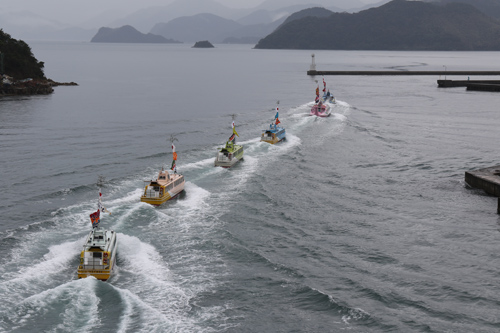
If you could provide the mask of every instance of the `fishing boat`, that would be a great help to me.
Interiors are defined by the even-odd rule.
[[[217,152],[214,163],[214,166],[219,166],[225,168],[230,168],[236,163],[243,158],[244,151],[243,146],[235,144],[236,136],[240,137],[239,136],[235,129],[234,119],[232,123],[232,128],[233,132],[232,134],[226,143],[224,147],[218,149]]]
[[[330,107],[327,103],[323,103],[322,101],[318,101],[320,102],[314,104],[311,109],[310,114],[310,115],[314,115],[320,117],[326,117],[330,116],[331,112]]]
[[[329,90],[323,95],[322,99],[324,104],[325,103],[336,104],[336,102],[335,98],[332,93],[331,94]]]
[[[263,130],[263,132],[261,136],[261,142],[267,142],[271,144],[275,144],[281,141],[286,140],[286,132],[284,128],[276,126],[281,123],[279,120],[279,108],[277,105],[276,110],[276,114],[273,122],[269,125],[269,129]],[[278,103],[279,105],[279,100]]]
[[[185,179],[183,175],[178,173],[176,166],[177,154],[172,140],[173,161],[170,170],[166,170],[162,167],[156,180],[145,181],[146,183],[145,188],[140,200],[151,205],[158,206],[180,194],[184,189],[185,183]]]
[[[336,101],[334,96],[333,93],[331,93],[329,89],[327,91],[325,79],[323,77],[323,83],[324,87],[323,90],[323,94],[322,99],[323,103],[327,103],[336,104]],[[319,91],[317,89],[317,95],[319,95]]]
[[[109,279],[112,273],[116,261],[117,243],[116,231],[104,229],[100,227],[100,213],[108,211],[102,206],[101,199],[102,195],[100,189],[99,191],[98,210],[90,215],[92,229],[86,239],[80,257],[80,263],[77,270],[78,278],[85,278],[89,276],[93,276],[97,279],[105,281]]]
[[[315,103],[312,107],[310,111],[310,115],[314,115],[320,117],[326,117],[330,116],[331,112],[330,109],[330,105],[321,98],[320,99],[319,89],[319,85],[316,89],[316,94]],[[323,78],[324,87],[323,92],[327,91],[326,90],[326,83]]]

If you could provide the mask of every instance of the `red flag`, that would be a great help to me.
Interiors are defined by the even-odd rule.
[[[277,126],[280,122],[278,118],[276,118],[276,124]]]
[[[91,214],[90,215],[91,222],[93,227],[98,225],[98,224],[100,221],[99,216],[100,218],[100,210],[97,210],[97,211]]]

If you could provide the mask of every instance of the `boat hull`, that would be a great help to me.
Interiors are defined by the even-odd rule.
[[[231,152],[227,155],[220,150],[219,150],[217,154],[214,162],[214,166],[218,167],[229,168],[236,164],[239,160],[243,159],[243,147],[241,146],[234,146],[238,148],[235,148],[233,152]]]
[[[273,145],[279,142],[286,140],[286,133],[284,129],[281,128],[280,127],[278,131],[264,131],[261,136],[260,139],[261,142],[265,142],[269,143]]]
[[[318,104],[316,104],[311,108],[310,115],[314,115],[320,117],[326,117],[330,116],[331,112],[330,113],[330,108],[328,105],[324,104],[323,103],[320,107]]]
[[[268,143],[272,144],[275,144],[280,142],[286,140],[286,138],[281,139],[275,138],[271,140],[268,140],[262,139],[259,141]]]
[[[109,269],[97,270],[85,270],[87,269],[78,270],[78,279],[85,278],[92,276],[99,280],[104,281],[106,281],[111,277],[114,264],[113,267]]]
[[[77,271],[78,279],[92,276],[99,280],[106,281],[111,277],[115,265],[117,249],[117,244],[116,233],[113,231],[104,231],[106,236],[104,237],[109,237],[107,242],[105,242],[100,246],[93,246],[94,239],[93,241],[90,234],[84,246],[84,250],[81,252],[80,261]]]
[[[163,196],[159,197],[151,197],[141,196],[141,202],[144,202],[155,206],[159,206],[167,201],[172,199],[178,196],[184,189],[184,182],[179,190],[175,191],[166,191],[166,192]]]
[[[178,195],[184,190],[185,182],[184,176],[180,174],[172,174],[168,176],[168,180],[160,180],[152,181],[145,187],[144,192],[140,199],[141,201],[155,206],[159,206],[169,200],[174,198]]]

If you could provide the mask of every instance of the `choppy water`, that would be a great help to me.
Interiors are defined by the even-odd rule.
[[[500,254],[500,221],[496,211],[496,200],[466,186],[462,178],[467,170],[498,164],[499,125],[498,94],[438,88],[434,77],[329,77],[325,78],[338,101],[330,118],[308,117],[316,83],[305,74],[310,62],[310,51],[254,51],[245,46],[220,46],[211,50],[197,50],[185,45],[97,45],[86,43],[33,43],[34,55],[46,64],[46,75],[57,81],[78,81],[79,87],[58,87],[53,95],[0,99],[0,164],[2,179],[0,190],[0,330],[7,332],[272,332],[497,332],[500,328]],[[499,53],[393,52],[320,52],[315,53],[319,69],[443,69],[467,70],[496,69]],[[104,176],[103,203],[113,214],[102,218],[102,224],[118,232],[118,260],[114,276],[106,283],[91,278],[76,280],[76,271],[83,242],[91,226],[88,216],[95,207],[98,175]],[[172,162],[168,139],[172,133],[177,136],[178,168],[187,178],[186,191],[177,199],[157,208],[138,202],[144,180],[154,177],[159,168]],[[231,135],[231,114],[235,114],[240,143],[245,146],[245,159],[230,170],[212,167],[216,149]],[[280,119],[288,133],[286,142],[273,146],[259,142],[260,131],[273,119],[276,100],[280,100]]]

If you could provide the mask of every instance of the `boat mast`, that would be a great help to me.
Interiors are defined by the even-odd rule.
[[[175,147],[174,142],[179,140],[172,134],[171,133],[170,139],[172,151],[173,157],[171,168],[172,171],[174,171],[174,173],[178,173],[177,172],[176,166],[177,154],[175,150]]]

